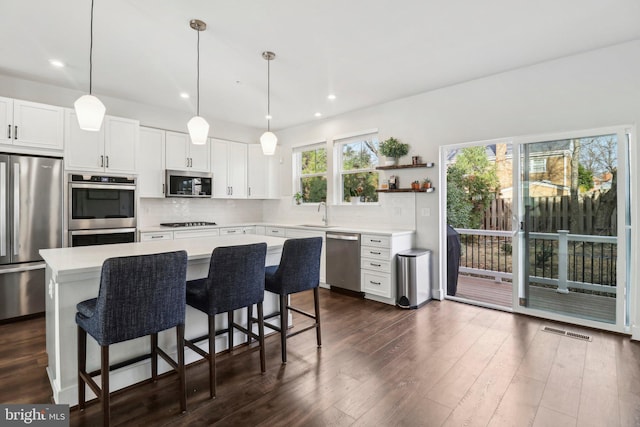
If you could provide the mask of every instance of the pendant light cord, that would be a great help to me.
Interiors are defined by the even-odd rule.
[[[91,10],[90,31],[90,70],[89,93],[91,96],[92,92],[92,59],[93,37],[93,27],[94,5],[94,0],[92,0],[91,5]]]
[[[199,28],[197,31],[197,112],[196,116],[200,116],[199,111],[199,97],[200,85],[199,83],[200,73],[200,30]]]
[[[268,71],[268,110],[267,114],[268,118],[268,131],[270,131],[270,122],[271,118],[270,111],[270,64],[271,60],[269,59],[267,59]]]

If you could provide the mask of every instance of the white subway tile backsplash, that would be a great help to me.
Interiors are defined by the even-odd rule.
[[[259,200],[232,200],[210,199],[156,198],[141,198],[139,208],[138,227],[144,227],[155,226],[164,222],[204,221],[215,222],[221,225],[243,223],[262,222],[263,202]]]

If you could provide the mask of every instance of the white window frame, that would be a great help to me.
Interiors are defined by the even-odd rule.
[[[302,191],[302,186],[301,181],[303,178],[320,177],[325,177],[325,181],[327,182],[327,192],[329,185],[328,163],[325,172],[309,174],[302,174],[302,152],[314,151],[318,149],[324,149],[328,153],[327,141],[322,142],[314,143],[306,145],[302,145],[294,147],[292,152],[293,178],[293,184],[294,194]],[[310,205],[319,204],[319,202],[304,202],[303,200],[302,204]],[[328,162],[328,156],[327,157],[327,164]]]
[[[370,168],[356,169],[345,171],[342,169],[343,163],[342,155],[344,145],[365,140],[377,141],[380,144],[379,135],[377,130],[373,130],[341,137],[337,137],[333,139],[335,172],[334,173],[334,202],[337,204],[348,204],[344,199],[344,193],[343,176],[352,174],[373,172],[378,174],[378,178],[380,177],[379,172],[375,167]],[[379,203],[379,197],[377,202],[364,202],[361,204],[370,205],[374,205]]]

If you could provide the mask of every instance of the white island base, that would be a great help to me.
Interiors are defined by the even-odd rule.
[[[78,394],[77,385],[77,329],[75,321],[76,303],[98,296],[101,266],[105,259],[112,257],[137,255],[186,250],[188,255],[187,280],[207,277],[211,252],[215,247],[240,245],[263,242],[268,244],[266,265],[278,264],[285,239],[267,236],[246,235],[226,236],[166,241],[155,241],[110,245],[41,250],[40,254],[46,262],[46,347],[48,355],[47,371],[52,388],[54,403],[61,404],[77,405]],[[150,358],[110,372],[110,390],[114,391],[150,378]],[[150,352],[150,337],[143,337],[110,346],[110,363],[114,364]],[[208,322],[206,314],[186,306],[185,337],[191,339],[206,335]],[[100,346],[89,336],[87,342],[87,372],[100,368]],[[160,348],[176,359],[175,328],[159,333],[158,340]],[[278,296],[265,291],[264,306],[265,316],[278,310]],[[248,312],[244,309],[234,312],[234,318],[237,323],[246,326]],[[226,350],[228,343],[226,333],[216,337],[216,351]],[[201,359],[195,352],[185,349],[185,362],[189,363]],[[226,328],[227,315],[216,316],[216,329]],[[168,372],[171,368],[159,357],[158,373]],[[236,331],[234,343],[246,342],[245,335]],[[205,340],[197,344],[206,349],[209,343]],[[87,399],[96,396],[87,387]],[[273,323],[278,323],[278,318],[272,318]]]

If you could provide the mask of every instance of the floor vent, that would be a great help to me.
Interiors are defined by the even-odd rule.
[[[542,331],[552,333],[569,337],[586,341],[592,341],[591,336],[584,334],[568,331],[561,329],[556,328],[547,326],[542,327]]]

